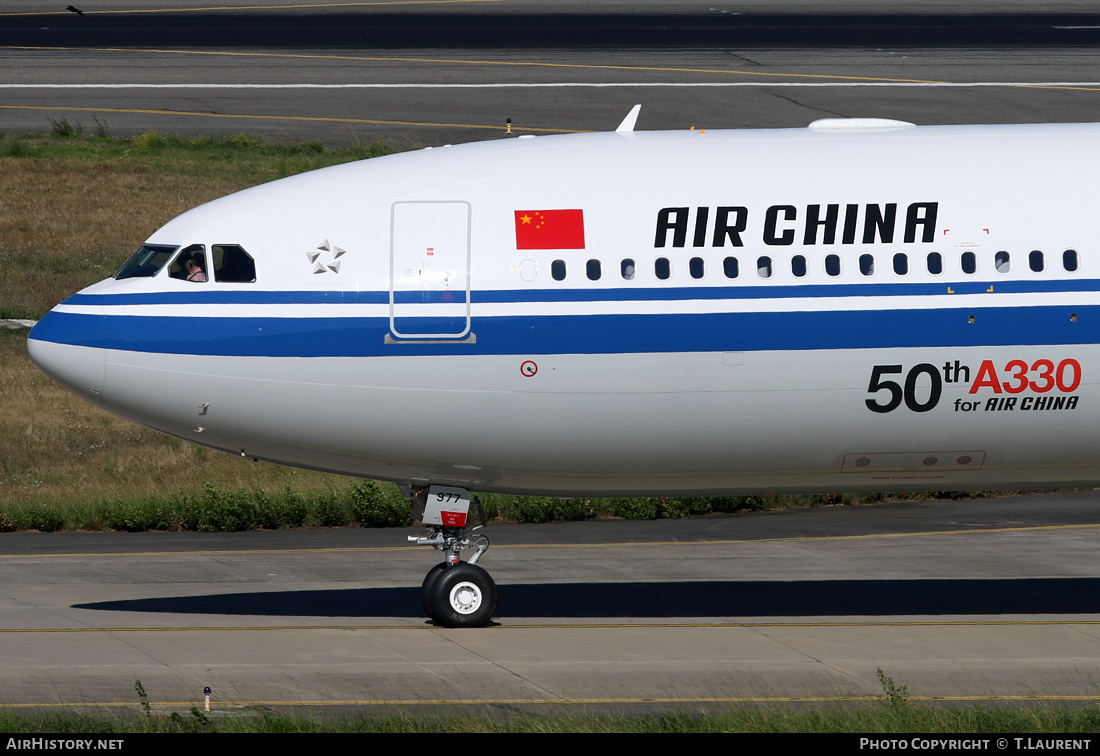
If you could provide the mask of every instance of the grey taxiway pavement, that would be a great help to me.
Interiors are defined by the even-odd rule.
[[[381,137],[402,144],[440,144],[506,136],[509,118],[514,132],[540,134],[613,129],[635,103],[644,104],[638,129],[801,127],[822,116],[893,117],[921,124],[1095,120],[1098,116],[1100,14],[1087,2],[1046,3],[1039,12],[1020,2],[807,3],[795,0],[739,3],[735,11],[721,4],[681,1],[549,3],[532,0],[319,3],[295,0],[147,3],[140,0],[94,0],[78,15],[36,0],[11,0],[0,12],[0,129],[45,131],[62,118],[92,131],[100,124],[119,136],[154,130],[193,134],[255,132],[282,139],[317,139],[335,145]]]
[[[209,685],[217,707],[493,704],[705,705],[763,701],[872,699],[883,694],[877,670],[908,686],[911,696],[973,701],[1020,699],[1095,700],[1100,694],[1100,493],[1071,493],[710,516],[674,521],[489,526],[493,544],[483,562],[500,584],[500,606],[491,626],[479,629],[443,629],[429,623],[419,605],[419,581],[436,558],[431,550],[402,544],[407,531],[346,529],[218,534],[8,534],[0,537],[0,706],[135,706],[134,680],[140,680],[154,704],[171,707],[196,705]]]

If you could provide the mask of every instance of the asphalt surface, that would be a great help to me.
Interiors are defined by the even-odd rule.
[[[221,710],[252,704],[274,708],[450,705],[717,706],[758,701],[850,700],[883,695],[877,668],[909,687],[912,696],[972,701],[1096,699],[1100,677],[1100,523],[1095,492],[710,517],[681,521],[492,526],[486,565],[500,584],[500,608],[490,628],[448,631],[429,624],[419,606],[419,581],[438,556],[403,544],[406,532],[353,530],[226,534],[0,534],[0,706],[135,706],[134,680],[141,679],[154,705],[187,710],[209,685]],[[1100,96],[1099,15],[1090,3],[975,2],[871,3],[748,2],[736,14],[703,3],[609,1],[550,5],[532,0],[429,4],[247,2],[195,3],[124,0],[77,0],[82,15],[34,0],[9,0],[0,13],[0,131],[50,131],[52,118],[125,136],[148,131],[232,134],[247,130],[278,139],[318,139],[335,146],[380,137],[400,143],[433,144],[505,137],[508,117],[516,134],[611,129],[640,101],[639,129],[799,127],[823,116],[878,116],[924,123],[1097,121]]]
[[[634,104],[643,103],[638,129],[801,127],[824,116],[890,117],[920,124],[1096,120],[1100,13],[1087,3],[1053,3],[1038,12],[1022,3],[748,3],[733,11],[701,2],[549,4],[525,0],[437,3],[253,3],[237,0],[211,5],[178,1],[151,5],[134,0],[88,0],[82,16],[30,0],[12,0],[0,14],[0,128],[6,131],[47,131],[62,118],[91,131],[101,124],[119,136],[155,130],[193,134],[254,132],[280,139],[318,139],[334,146],[382,138],[402,144],[441,144],[506,136],[508,118],[517,134],[613,129]]]
[[[221,712],[251,706],[328,711],[369,706],[592,706],[628,709],[735,705],[768,701],[872,701],[883,695],[877,669],[908,686],[914,700],[947,698],[960,701],[1095,700],[1100,670],[1100,521],[1097,492],[1080,492],[997,498],[710,516],[674,521],[489,526],[490,548],[482,562],[499,583],[500,607],[489,628],[452,630],[434,627],[419,607],[419,581],[438,557],[432,550],[403,544],[411,530],[324,530],[214,534],[7,534],[0,537],[0,679],[4,706],[135,707],[133,681],[140,680],[158,708],[187,710],[209,685]]]

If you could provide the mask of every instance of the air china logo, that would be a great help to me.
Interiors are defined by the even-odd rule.
[[[341,263],[340,259],[347,251],[332,244],[326,239],[314,250],[306,252],[306,256],[313,265],[313,274],[324,274],[330,271],[335,274],[339,274]]]

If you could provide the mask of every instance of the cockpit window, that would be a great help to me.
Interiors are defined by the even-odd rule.
[[[253,259],[240,245],[213,245],[211,249],[214,268],[214,277],[216,281],[221,282],[250,283],[256,280],[255,264]]]
[[[184,280],[196,283],[207,282],[209,267],[206,257],[204,245],[196,244],[188,247],[181,251],[169,267],[169,277]]]
[[[152,277],[166,264],[179,246],[149,245],[144,245],[136,252],[130,258],[115,275],[116,279],[135,277]]]

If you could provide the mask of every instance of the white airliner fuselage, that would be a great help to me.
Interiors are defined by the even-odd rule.
[[[315,171],[234,194],[186,213],[157,231],[121,275],[89,287],[54,308],[29,335],[30,354],[53,378],[109,411],[196,443],[273,462],[409,483],[550,495],[640,495],[1092,485],[1100,483],[1098,276],[1092,188],[1100,169],[1100,125],[857,128],[842,123],[807,129],[605,134],[526,138],[424,150]],[[175,255],[194,258],[203,273],[190,281]]]

